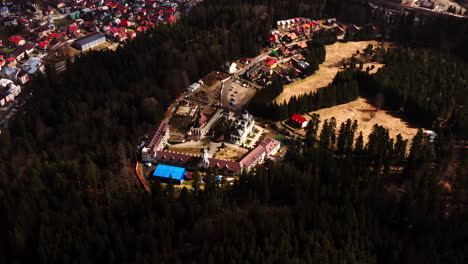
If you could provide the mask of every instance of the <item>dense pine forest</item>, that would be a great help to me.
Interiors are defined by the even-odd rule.
[[[464,142],[468,129],[467,98],[467,22],[451,17],[424,17],[424,23],[411,24],[414,14],[400,15],[387,24],[383,15],[360,0],[206,0],[173,26],[160,26],[115,51],[91,52],[67,63],[67,70],[59,76],[51,66],[45,76],[38,76],[29,83],[35,94],[9,124],[9,130],[0,134],[0,263],[383,263],[467,263],[468,254],[468,172],[468,156]],[[387,128],[376,126],[367,140],[357,133],[360,124],[351,119],[342,124],[315,116],[308,126],[306,140],[287,142],[289,149],[284,162],[266,165],[250,175],[243,175],[234,185],[218,184],[212,175],[207,178],[204,190],[194,183],[193,190],[176,191],[173,185],[152,184],[150,193],[143,192],[135,179],[132,169],[137,139],[152,128],[163,116],[168,105],[187,85],[231,59],[259,53],[275,20],[299,16],[317,18],[336,17],[341,21],[363,25],[374,22],[383,34],[404,47],[384,55],[386,66],[373,75],[353,70],[341,72],[331,84],[317,93],[295,98],[288,104],[278,105],[256,98],[250,107],[260,115],[277,119],[353,100],[358,96],[373,98],[382,93],[386,99],[383,106],[400,111],[403,118],[433,128],[439,135],[433,142],[421,131],[409,142],[399,137],[391,140]],[[268,99],[274,98],[282,89],[282,79],[261,91]],[[322,45],[317,42],[308,60],[320,64],[323,60]]]

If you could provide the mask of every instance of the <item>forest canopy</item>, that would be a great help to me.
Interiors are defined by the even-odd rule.
[[[401,15],[386,25],[383,12],[371,10],[365,0],[206,0],[173,26],[161,25],[114,51],[90,52],[67,63],[67,70],[60,75],[50,66],[45,76],[37,76],[30,84],[34,91],[32,99],[9,122],[10,129],[0,135],[0,263],[338,263],[466,263],[468,248],[467,172],[468,158],[464,141],[467,129],[466,96],[466,63],[467,23],[456,18],[425,17],[425,22],[414,26],[414,14]],[[149,193],[141,191],[134,178],[132,167],[137,139],[152,128],[163,116],[170,102],[188,85],[231,59],[258,54],[274,21],[297,16],[318,18],[336,17],[343,22],[364,25],[374,22],[383,34],[409,48],[388,53],[385,59],[388,65],[374,76],[359,71],[345,71],[337,75],[332,84],[318,93],[295,98],[287,105],[267,105],[274,110],[262,114],[274,114],[278,118],[352,100],[359,95],[387,94],[390,107],[403,107],[409,118],[423,116],[420,121],[430,123],[442,117],[446,122],[437,127],[438,138],[433,142],[421,131],[410,141],[390,138],[387,128],[375,126],[367,139],[358,133],[359,121],[349,120],[341,124],[314,116],[308,126],[305,140],[287,140],[288,151],[283,163],[269,163],[250,174],[242,175],[235,184],[217,183],[213,175],[207,176],[203,192],[196,184],[193,192],[154,182]],[[282,89],[282,80],[277,80],[263,92],[271,99]],[[420,47],[432,49],[421,52]]]

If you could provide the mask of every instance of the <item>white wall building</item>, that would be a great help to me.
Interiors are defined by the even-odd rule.
[[[243,144],[249,135],[252,133],[255,123],[253,116],[246,111],[238,118],[234,118],[234,123],[232,131],[231,129],[230,138],[231,142],[235,144]]]
[[[193,84],[189,86],[187,90],[191,93],[197,90],[201,87],[201,84],[199,83],[193,83]]]

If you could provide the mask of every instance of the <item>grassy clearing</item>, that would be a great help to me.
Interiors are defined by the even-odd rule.
[[[365,99],[363,98],[358,98],[358,99],[349,103],[323,109],[309,113],[309,115],[305,115],[303,116],[310,120],[310,114],[315,113],[319,114],[322,121],[335,117],[337,124],[337,130],[340,124],[348,119],[357,120],[359,126],[358,131],[362,132],[366,142],[368,136],[372,131],[372,127],[377,124],[389,129],[390,138],[395,138],[399,133],[405,139],[411,140],[417,132],[418,128],[412,127],[407,123],[396,117],[392,116],[389,112],[382,110],[378,110]],[[302,131],[300,132],[304,133],[306,132]]]
[[[357,42],[348,42],[344,43],[338,42],[332,45],[326,45],[326,57],[324,62],[315,74],[305,79],[285,86],[283,93],[276,98],[276,102],[279,103],[289,100],[292,96],[296,96],[308,93],[313,92],[328,85],[335,77],[338,71],[342,69],[341,65],[341,61],[352,56],[358,50],[362,50],[372,43],[376,47],[382,45],[376,41],[359,41]],[[379,65],[375,65],[375,69],[370,73],[376,72]],[[385,48],[388,48],[391,44],[385,43]],[[364,66],[364,68],[370,64]],[[381,68],[383,65],[380,64]]]

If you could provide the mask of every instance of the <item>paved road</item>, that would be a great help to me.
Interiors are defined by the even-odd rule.
[[[423,13],[435,15],[448,15],[457,17],[464,18],[468,17],[463,15],[454,14],[446,12],[441,12],[417,6],[404,5],[386,1],[387,0],[368,0],[368,2],[374,4],[382,6],[384,6],[396,9],[404,9],[411,10]]]
[[[19,111],[19,107],[23,105],[27,100],[31,98],[30,91],[31,90],[23,86],[22,91],[18,97],[11,104],[3,114],[1,114],[0,119],[0,127],[6,121],[12,117],[16,111],[15,108]]]

